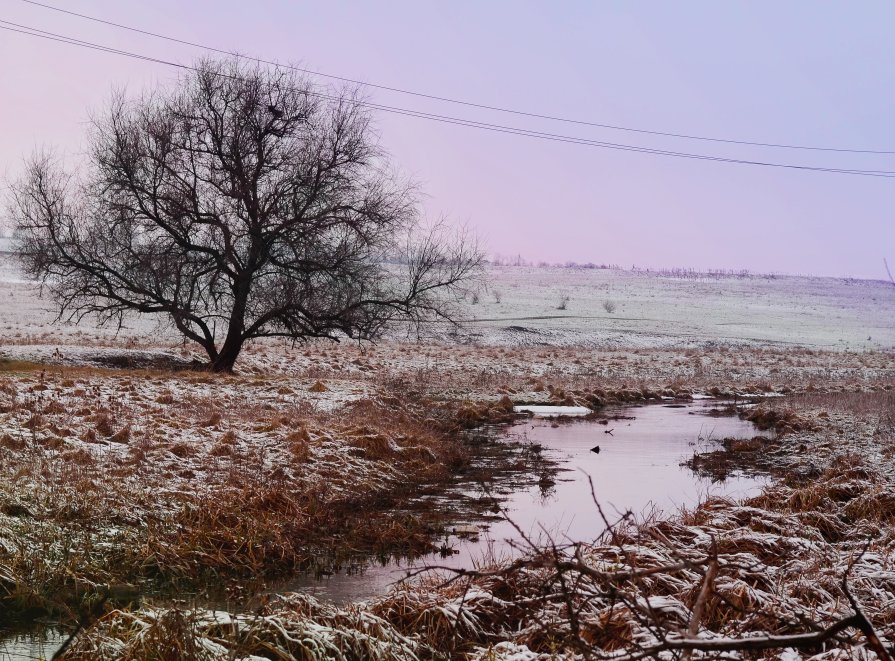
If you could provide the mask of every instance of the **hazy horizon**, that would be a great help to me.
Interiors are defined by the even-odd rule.
[[[166,0],[148,5],[126,5],[100,0],[78,0],[56,6],[207,45],[361,80],[480,103],[595,122],[694,135],[822,147],[895,151],[893,78],[889,26],[895,18],[895,6],[875,2],[855,7],[792,3],[593,4],[580,2],[556,7],[530,3],[419,5],[414,3],[253,6],[205,0],[185,6]],[[615,263],[621,267],[717,269],[886,279],[883,257],[895,262],[895,228],[887,213],[895,183],[876,178],[682,159],[549,142],[381,113],[376,116],[378,129],[398,168],[422,182],[427,215],[469,224],[484,237],[489,254],[518,255],[530,261]],[[88,111],[101,107],[114,85],[134,90],[175,80],[177,69],[3,31],[0,43],[7,103],[0,107],[2,173],[15,177],[24,156],[45,145],[74,155],[83,148]],[[369,89],[372,102],[595,140],[723,157],[822,167],[895,171],[895,156],[764,148],[636,134],[508,115]],[[187,64],[204,51],[92,23],[20,2],[6,4],[1,19]]]

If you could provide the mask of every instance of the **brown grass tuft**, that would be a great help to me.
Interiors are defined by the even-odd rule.
[[[110,416],[106,413],[99,413],[94,418],[94,427],[97,433],[108,438],[114,435],[115,431],[114,426],[114,422]]]
[[[304,428],[301,428],[289,433],[286,438],[290,454],[297,463],[306,463],[310,457],[310,436]]]
[[[13,450],[19,450],[24,449],[26,444],[24,439],[14,437],[7,433],[4,433],[0,438],[0,447],[1,447]]]
[[[218,411],[213,411],[210,415],[202,424],[203,427],[215,427],[220,424],[222,420],[222,414]]]
[[[177,442],[168,447],[168,451],[178,457],[183,458],[190,457],[196,454],[196,448],[193,446],[185,442]]]
[[[132,432],[130,425],[127,425],[109,437],[109,440],[116,443],[126,444],[130,441]]]

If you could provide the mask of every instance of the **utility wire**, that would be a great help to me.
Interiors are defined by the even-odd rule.
[[[385,105],[353,98],[352,103],[384,112],[471,128],[556,142],[621,151],[628,151],[663,156],[747,165],[888,178],[895,177],[895,171],[836,168],[739,159],[703,154],[671,151],[620,143],[609,143],[573,136],[541,132],[517,127],[488,123]],[[0,29],[12,32],[122,56],[191,71],[201,71],[198,67],[192,66],[120,49],[113,48],[92,42],[0,19]],[[339,97],[311,90],[302,90],[308,95],[331,100],[339,100]],[[238,79],[231,75],[218,73],[223,77]]]
[[[582,126],[586,126],[641,134],[737,145],[797,150],[865,154],[890,155],[895,154],[895,150],[880,150],[826,147],[731,139],[661,131],[615,125],[526,111],[474,102],[354,79],[256,57],[231,52],[209,45],[178,38],[65,9],[33,0],[20,0],[24,3],[98,23],[172,42],[264,64],[286,68],[312,75],[391,92],[479,109]]]
[[[0,19],[0,28],[25,35],[38,37],[72,45],[84,47],[90,49],[121,55],[136,59],[165,64],[186,69],[194,69],[178,63],[164,61],[148,56],[121,50],[63,35]]]

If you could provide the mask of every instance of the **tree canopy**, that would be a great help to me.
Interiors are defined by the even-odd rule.
[[[92,122],[88,157],[72,171],[46,153],[31,158],[23,176],[11,188],[10,208],[19,239],[18,251],[28,272],[46,282],[64,317],[78,320],[94,312],[106,323],[132,313],[159,314],[186,338],[202,347],[213,370],[231,371],[245,341],[261,337],[375,339],[390,322],[452,318],[452,302],[480,272],[483,261],[474,240],[462,232],[448,233],[441,227],[422,231],[416,189],[394,172],[372,126],[370,112],[355,91],[321,89],[289,69],[247,65],[236,59],[200,61],[175,87],[154,89],[132,99],[120,91]]]

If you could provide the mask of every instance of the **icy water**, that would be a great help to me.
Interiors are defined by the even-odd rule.
[[[51,659],[53,655],[61,646],[67,638],[66,632],[52,627],[34,629],[29,631],[6,632],[0,627],[0,661],[46,660]]]
[[[394,562],[359,573],[340,573],[321,580],[300,578],[280,588],[306,592],[340,603],[377,596],[411,570],[427,565],[471,568],[487,557],[506,558],[515,554],[514,547],[522,541],[520,530],[531,539],[546,539],[547,534],[557,541],[591,541],[605,528],[594,504],[591,489],[611,522],[628,510],[641,517],[659,511],[670,512],[693,505],[708,496],[748,497],[757,494],[765,482],[762,478],[733,475],[723,482],[713,484],[680,464],[698,449],[705,450],[723,438],[749,438],[762,434],[750,423],[735,417],[715,417],[708,414],[719,402],[704,400],[684,404],[672,403],[613,409],[606,414],[619,417],[604,424],[588,421],[557,422],[548,418],[536,418],[511,428],[507,435],[541,445],[548,456],[559,461],[563,468],[552,484],[547,480],[540,485],[506,495],[503,507],[511,521],[496,521],[475,536],[461,526],[462,536],[455,535],[446,540],[453,550],[447,558],[436,554],[411,563]]]

